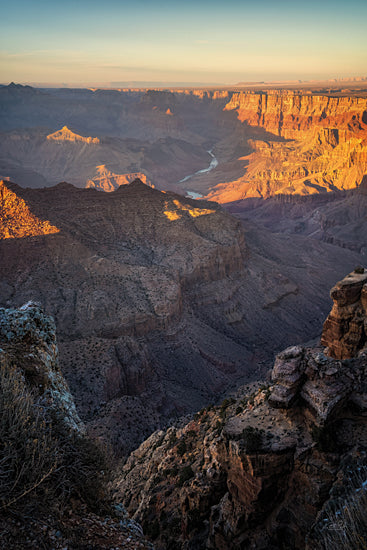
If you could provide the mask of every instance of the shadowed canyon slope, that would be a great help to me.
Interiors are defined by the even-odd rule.
[[[0,306],[18,306],[31,299],[40,302],[56,320],[60,344],[61,366],[75,396],[79,412],[92,432],[112,441],[116,450],[123,452],[133,447],[154,429],[172,418],[198,409],[239,383],[256,378],[266,369],[273,352],[293,342],[316,337],[329,308],[327,289],[343,274],[361,262],[362,254],[301,235],[272,233],[250,221],[241,223],[214,203],[184,199],[178,195],[156,191],[138,180],[111,193],[100,193],[93,189],[79,189],[65,183],[46,189],[24,189],[7,182],[1,183],[2,211],[8,213],[5,222],[14,224],[21,206],[26,205],[30,214],[19,219],[18,238],[10,238],[4,229],[0,247]],[[60,231],[54,234],[32,234],[33,228],[47,221]]]
[[[153,90],[136,91],[108,90],[38,90],[13,84],[0,89],[0,177],[14,181],[23,186],[40,187],[55,184],[64,179],[80,187],[91,186],[108,192],[138,176],[157,187],[185,194],[189,189],[209,199],[224,203],[248,197],[267,197],[277,194],[310,194],[356,187],[367,172],[367,94],[328,90],[247,92],[188,90],[165,91]],[[212,159],[208,151],[212,151],[219,164],[209,171],[199,172],[209,166]]]
[[[174,184],[186,176],[208,165],[211,158],[207,151],[215,141],[229,135],[236,120],[234,114],[222,112],[228,98],[228,92],[196,92],[175,94],[168,91],[68,90],[37,90],[30,87],[11,84],[0,89],[0,177],[12,180],[23,186],[41,187],[55,184],[65,179],[78,187],[84,187],[91,182],[96,188],[109,191],[123,183],[123,177],[129,182],[137,173],[161,188],[174,188]],[[99,172],[104,167],[104,176],[102,181]]]

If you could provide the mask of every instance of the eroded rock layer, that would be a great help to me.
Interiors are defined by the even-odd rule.
[[[357,272],[353,272],[333,287],[330,294],[334,304],[331,312],[325,322],[321,341],[324,346],[327,346],[329,355],[337,359],[347,359],[353,357],[362,349],[367,345],[367,273],[363,268],[357,269]]]
[[[237,171],[241,175],[230,182],[223,173],[224,180],[213,187],[207,197],[222,203],[236,200],[247,197],[267,197],[277,194],[310,194],[338,189],[350,189],[360,184],[367,171],[367,102],[366,98],[334,97],[298,92],[274,92],[263,93],[235,93],[226,105],[225,110],[235,110],[239,120],[247,126],[246,133],[251,135],[251,128],[263,128],[269,134],[263,139],[252,138],[247,142],[252,150],[250,153],[244,149],[244,154],[237,158]]]

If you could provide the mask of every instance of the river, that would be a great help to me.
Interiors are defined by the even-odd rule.
[[[194,176],[210,172],[213,169],[218,166],[218,161],[214,154],[213,154],[212,150],[207,151],[212,158],[210,163],[208,167],[200,170],[196,172],[185,177],[179,181],[179,183],[183,183],[189,180]],[[203,195],[194,191],[186,190],[186,195],[187,197],[195,199],[203,197]]]

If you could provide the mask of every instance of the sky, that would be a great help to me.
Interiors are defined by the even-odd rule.
[[[106,84],[120,86],[124,83],[159,82],[182,85],[207,84],[232,84],[251,81],[304,80],[367,76],[367,0],[307,0],[303,2],[283,0],[181,0],[129,0],[0,0],[0,82],[90,85]]]

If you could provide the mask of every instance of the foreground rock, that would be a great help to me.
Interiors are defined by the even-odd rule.
[[[145,541],[141,527],[130,519],[122,505],[113,506],[99,493],[99,484],[93,485],[93,505],[86,499],[75,480],[74,467],[78,468],[77,475],[82,484],[90,483],[89,476],[100,477],[97,453],[86,455],[89,443],[85,433],[85,427],[77,414],[73,398],[59,367],[55,325],[52,319],[45,314],[41,307],[31,301],[18,309],[0,309],[0,411],[1,419],[0,468],[1,485],[0,506],[0,549],[30,549],[34,548],[107,549],[115,547],[133,550],[151,548],[151,544]]]
[[[117,489],[117,497],[122,499],[129,510],[145,527],[158,548],[166,549],[183,548],[242,549],[246,548],[267,549],[316,549],[322,547],[323,536],[333,535],[330,514],[336,494],[343,506],[341,497],[349,492],[351,499],[356,491],[365,491],[365,472],[367,453],[366,419],[367,349],[365,344],[349,359],[335,359],[325,354],[328,350],[321,347],[294,346],[278,354],[272,372],[272,382],[246,388],[235,398],[226,399],[220,407],[206,407],[184,426],[155,433],[133,453],[124,467]],[[347,486],[353,472],[360,477],[359,485]],[[336,287],[345,288],[345,280]],[[346,279],[358,278],[358,273]]]

